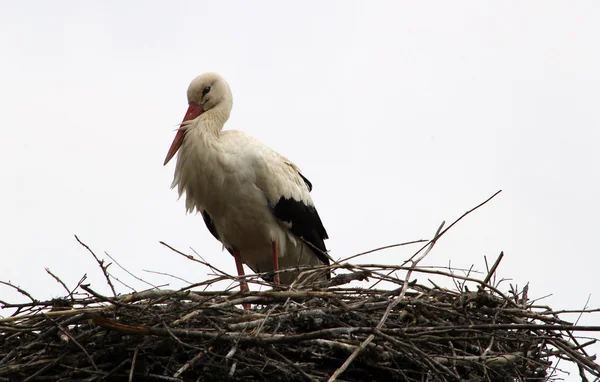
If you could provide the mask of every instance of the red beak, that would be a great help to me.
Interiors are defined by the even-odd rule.
[[[184,137],[186,131],[182,127],[184,122],[195,119],[196,118],[203,113],[203,109],[202,105],[198,105],[194,103],[190,103],[187,111],[180,126],[169,150],[163,165],[166,165],[173,157],[179,149],[183,143]]]

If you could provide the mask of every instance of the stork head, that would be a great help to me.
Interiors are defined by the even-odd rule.
[[[180,148],[183,142],[185,134],[188,128],[196,118],[205,113],[207,117],[211,116],[218,120],[213,121],[221,128],[229,117],[232,106],[232,94],[229,85],[220,75],[211,72],[202,74],[195,78],[190,84],[187,91],[187,95],[189,107],[178,130],[174,140],[165,159],[164,166],[168,163]]]

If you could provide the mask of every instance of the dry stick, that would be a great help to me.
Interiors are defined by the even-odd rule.
[[[237,361],[234,361],[232,364],[232,365],[228,374],[229,377],[232,377],[235,373],[235,372],[237,365]]]
[[[43,316],[56,327],[74,343],[78,347],[79,347],[88,359],[95,370],[95,371],[100,372],[99,368],[97,366],[92,358],[85,348],[71,335],[67,329],[66,329],[61,325],[53,320],[48,316],[46,314],[42,313]]]
[[[452,367],[452,369],[458,376],[458,372],[456,362],[454,362],[454,358],[455,360],[457,356],[456,350],[452,342],[452,340],[448,340],[448,344],[450,349],[451,349],[452,355],[452,359],[453,361],[449,363]]]
[[[443,231],[439,235],[435,240],[439,239],[439,237],[443,236],[446,232],[461,220],[468,215],[473,212],[487,203],[503,190],[499,190],[483,202],[473,208],[469,210],[464,213],[452,223]],[[403,266],[412,261],[415,257],[429,246],[430,246],[431,242],[429,242],[422,247],[414,254],[401,265]],[[374,288],[382,280],[379,280],[369,288]],[[390,275],[394,272],[392,271],[387,275]]]
[[[223,271],[204,261],[199,260],[176,249],[162,241],[158,242],[170,249],[174,252],[192,261],[196,262],[205,266],[221,275],[221,276],[216,279],[211,280],[201,283],[193,284],[181,289],[181,290],[185,290],[193,288],[198,286],[205,285],[209,285],[219,281],[225,280],[229,280],[233,282],[239,283],[243,281],[249,282],[253,282],[256,284],[265,285],[269,285],[256,280],[257,277],[261,277],[269,274],[273,272],[266,272],[259,274],[248,274],[241,276],[233,276]],[[285,270],[281,272],[288,272],[291,270]],[[232,290],[235,287],[231,287]]]
[[[225,358],[227,361],[231,360],[237,351],[238,347],[238,343],[234,341],[234,343],[232,347],[228,353],[226,354]],[[230,370],[228,374],[231,378],[234,374],[237,366],[237,361],[233,360]]]
[[[416,240],[397,244],[389,245],[370,250],[360,253],[351,256],[340,260],[335,262],[336,263],[343,263],[347,262],[352,259],[368,254],[380,251],[387,249],[414,244],[419,243],[428,242],[428,240],[422,239],[418,240]]]
[[[519,361],[525,357],[521,351],[517,353],[503,354],[491,356],[455,356],[451,357],[437,356],[433,357],[434,360],[442,365],[447,364],[468,365],[477,363],[483,361],[486,366],[496,366],[494,367],[502,366]],[[531,356],[528,352],[527,357]]]
[[[200,260],[196,259],[192,256],[184,253],[178,250],[173,247],[162,241],[158,242],[171,250],[176,253],[190,260],[198,263],[203,265],[216,272],[222,275],[230,278],[234,278],[234,277],[227,273],[215,267],[207,262]]]
[[[30,299],[33,303],[37,303],[37,299],[36,301],[29,293],[17,286],[16,286],[9,282],[1,281],[0,280],[0,284],[2,284],[6,285],[15,289],[20,293],[24,295]]]
[[[141,376],[145,377],[145,379],[171,382],[184,382],[184,380],[177,378],[170,377],[158,374],[144,374]]]
[[[591,298],[591,294],[588,294],[588,296],[585,304],[584,305],[584,310],[589,306],[589,302]],[[574,323],[574,325],[577,325],[581,319],[583,314],[583,312],[582,312],[580,313],[579,313],[578,317]],[[572,338],[577,345],[579,345],[579,344],[576,338],[572,337]],[[583,354],[585,354],[587,356],[589,354],[587,354],[584,349]]]
[[[127,288],[133,292],[135,293],[136,291],[136,289],[125,283],[115,276],[111,274],[109,274],[110,276],[111,277],[120,284]]]
[[[78,308],[69,310],[59,311],[51,311],[43,313],[36,313],[26,314],[18,316],[14,316],[6,318],[0,318],[0,323],[4,323],[17,321],[30,319],[34,318],[43,314],[50,317],[55,316],[62,316],[77,315],[85,313],[98,313],[106,310],[115,309],[111,306],[103,306],[105,307],[82,308]]]
[[[500,193],[503,190],[499,190],[487,199],[481,203],[469,210],[464,213],[458,218],[439,234],[438,238],[442,236],[455,225],[464,218],[468,215],[481,207],[487,203]],[[409,262],[422,251],[430,245],[430,243],[428,243],[425,245],[410,258],[403,263],[403,266]]]
[[[207,262],[193,247],[190,247],[190,250],[202,261]]]
[[[379,264],[361,264],[360,267],[367,269],[371,268],[390,269],[394,271],[403,270],[418,272],[423,273],[434,274],[456,278],[461,280],[473,282],[481,285],[482,281],[481,280],[469,277],[456,275],[451,273],[423,268],[415,267],[393,266],[386,266]],[[509,299],[506,295],[496,288],[490,285],[485,286],[496,293],[515,307],[519,307],[515,302]],[[388,279],[385,281],[395,281],[392,279]]]
[[[131,272],[125,268],[118,262],[117,262],[115,258],[114,258],[105,251],[104,253],[119,267],[131,276],[140,281],[146,284],[155,289],[157,289],[159,288],[155,285],[151,283],[146,281],[135,275]]]
[[[193,259],[193,256],[183,253],[173,248],[161,241],[160,243],[166,246],[176,252],[193,261],[195,261],[203,265],[216,272],[215,276],[219,274],[228,278],[229,279],[234,279],[236,278],[227,273],[213,266],[202,257],[197,251],[190,247],[190,249],[200,260]],[[252,275],[244,275],[244,279],[249,276],[254,276]]]
[[[123,306],[125,304],[123,304],[119,301],[117,297],[110,297],[104,296],[93,290],[88,286],[90,285],[83,284],[79,287],[98,299],[103,302],[109,302],[112,304],[119,306]]]
[[[130,361],[127,359],[125,359],[125,360],[102,376],[99,380],[100,381],[106,380],[114,374],[124,366],[126,366],[124,365]]]
[[[600,365],[594,363],[593,361],[571,349],[571,345],[567,342],[561,339],[551,339],[548,341],[561,350],[580,362],[580,364],[584,366],[589,371],[598,375],[600,372]]]
[[[363,350],[370,344],[375,337],[375,334],[370,334],[365,341],[363,341],[360,345],[333,374],[329,379],[328,382],[334,382],[350,365],[359,354]],[[392,309],[399,303],[406,293],[408,286],[412,270],[408,270],[400,294],[395,299],[391,301],[376,328],[377,329],[382,328]],[[430,242],[429,248],[418,258],[413,263],[413,267],[417,265],[431,250],[439,238],[441,229],[444,225],[443,221],[433,238]]]
[[[213,266],[204,259],[197,251],[190,247],[190,249],[202,261],[199,261],[188,255],[172,248],[163,242],[160,242],[177,253],[208,267],[210,269],[216,272],[218,274],[210,274],[214,276],[221,274],[218,279],[209,280],[205,282],[206,288],[211,284],[219,281],[226,280],[232,281],[234,283],[238,283],[242,280],[247,280],[261,286],[272,286],[272,284],[262,281],[257,277],[270,276],[274,273],[272,272],[266,272],[255,274],[247,274],[243,276],[233,276]],[[294,270],[287,269],[276,272],[281,273],[291,272]],[[193,288],[192,286],[188,286],[187,289]],[[236,287],[231,287],[228,289],[233,289]]]
[[[205,261],[196,259],[194,257],[176,249],[173,247],[162,241],[159,241],[159,243],[170,249],[172,251],[190,260],[198,263],[207,267],[223,277],[228,280],[235,280],[239,282],[246,280],[252,277],[254,275],[247,275],[235,277],[217,268]],[[199,284],[194,284],[182,289],[190,289],[197,286],[199,286],[203,283]],[[214,279],[208,281],[208,285],[218,281],[220,281],[223,279]],[[202,257],[199,255],[192,249],[200,258]]]
[[[39,376],[54,366],[62,360],[67,354],[68,353],[66,353],[53,360],[55,361],[50,362],[39,370],[22,381],[26,382],[34,380]],[[11,379],[7,379],[8,382]]]
[[[483,284],[488,284],[491,278],[495,272],[498,266],[504,255],[503,251],[502,251],[495,262],[492,267],[489,271],[487,276],[486,277],[483,282]]]
[[[547,307],[543,307],[544,311],[540,312],[540,314],[557,315],[568,313],[593,313],[600,312],[600,308],[590,309],[586,309],[580,310],[582,309],[568,310],[552,310]]]
[[[531,305],[533,305],[537,302],[552,296],[554,295],[551,293],[546,295],[545,295],[532,300],[531,301]]]
[[[380,330],[387,333],[410,333],[418,331],[423,331],[423,336],[435,330],[446,331],[453,331],[451,330],[462,331],[491,330],[545,330],[568,331],[583,331],[600,332],[600,326],[586,326],[539,324],[532,323],[516,324],[483,324],[461,325],[433,326],[419,326],[403,328],[385,329]]]
[[[572,332],[568,332],[568,336],[572,339],[576,346],[580,346],[579,342],[577,340],[573,334]],[[582,317],[583,313],[584,312],[580,312],[577,319],[574,323],[576,326]],[[584,305],[584,310],[586,309],[589,303],[591,296],[589,294],[585,304]],[[555,372],[561,359],[559,358],[554,367],[552,374]],[[584,355],[588,356],[587,352],[582,348],[581,350]]]
[[[526,306],[527,304],[528,299],[529,283],[527,283],[523,289],[521,298],[520,303],[522,306]],[[502,282],[502,281],[503,280],[499,281]],[[499,284],[500,283],[496,284],[499,285]]]
[[[131,366],[129,374],[129,378],[128,380],[129,382],[133,382],[133,377],[136,364],[137,357],[139,352],[139,346],[137,346],[134,352]]]
[[[323,254],[330,262],[331,263],[335,263],[335,260],[329,255],[328,251],[324,251],[320,249],[310,242],[303,237],[300,237],[300,240],[304,242],[305,244],[311,248],[317,253]]]
[[[204,292],[198,291],[194,292],[188,291],[180,292],[182,291],[165,289],[157,290],[151,289],[149,290],[141,291],[139,292],[120,296],[119,301],[125,303],[131,303],[144,300],[171,298],[177,298],[181,300],[199,301],[203,301],[205,297],[215,297],[217,292]]]
[[[210,346],[207,351],[203,351],[199,353],[194,357],[185,363],[172,377],[177,378],[183,373],[197,361],[201,359],[206,353],[206,352],[210,352],[212,351],[214,347]]]
[[[80,279],[76,285],[69,293],[70,296],[74,295],[73,294],[87,278],[87,274],[84,274],[81,279]]]
[[[116,298],[117,294],[113,285],[110,279],[107,269],[110,264],[106,266],[104,266],[104,260],[100,260],[90,248],[84,243],[79,239],[77,235],[74,235],[76,239],[79,243],[81,245],[89,251],[92,255],[100,267],[114,296],[115,296]]]
[[[154,274],[156,274],[173,278],[184,282],[190,285],[194,283],[192,283],[182,278],[168,273],[150,270],[144,269],[142,269],[142,271]]]
[[[404,343],[392,337],[385,334],[379,330],[375,328],[375,333],[380,336],[384,338],[390,342],[403,347],[410,348],[411,351],[417,354],[428,364],[435,369],[439,369],[452,376],[458,380],[460,377],[451,370],[436,360],[437,359],[432,358],[427,354],[417,347],[409,343]]]
[[[269,348],[268,351],[280,358],[289,366],[291,367],[309,382],[317,382],[317,380],[313,378],[309,375],[301,368],[295,363],[293,362],[273,348]]]
[[[68,288],[64,282],[57,276],[52,273],[49,268],[45,268],[46,272],[54,278],[58,283],[62,285],[62,287],[66,290],[69,297],[70,297],[71,301],[74,301],[72,294],[72,293]]]
[[[166,243],[162,241],[159,241],[159,243],[168,248],[174,252],[190,260],[204,265],[204,262],[200,260],[196,259],[192,256],[184,253],[178,250]]]
[[[202,349],[198,347],[184,342],[172,332],[171,328],[164,321],[163,320],[162,325],[170,336],[172,338],[183,347],[190,348],[198,351]],[[155,314],[156,317],[160,319],[160,318],[159,314]]]

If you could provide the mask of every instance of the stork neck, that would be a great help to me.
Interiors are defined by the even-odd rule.
[[[204,113],[203,123],[204,127],[204,131],[210,134],[218,135],[223,128],[225,124],[229,117],[229,112],[220,108],[213,108]]]

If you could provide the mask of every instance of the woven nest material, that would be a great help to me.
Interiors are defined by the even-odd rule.
[[[577,364],[581,372],[600,377],[600,368],[584,350],[592,341],[582,343],[571,334],[575,330],[596,330],[600,328],[576,327],[562,320],[548,308],[533,305],[528,301],[526,289],[505,294],[487,282],[431,268],[400,266],[338,264],[330,267],[338,275],[322,285],[241,293],[237,291],[204,292],[196,290],[209,282],[174,291],[156,289],[114,297],[101,296],[88,285],[78,285],[83,292],[44,302],[34,300],[30,303],[5,305],[18,310],[11,317],[0,319],[0,381],[74,381],[128,380],[133,381],[202,381],[231,380],[260,381],[318,381],[332,379],[348,381],[539,381],[560,378],[552,366],[559,357]],[[399,271],[407,275],[435,275],[456,281],[457,291],[434,286],[428,287],[395,276]],[[396,289],[352,288],[347,283],[368,278],[371,286],[378,281],[395,283]],[[466,281],[477,285],[477,291],[467,291]],[[322,268],[306,270],[307,274],[322,272]],[[262,282],[255,276],[249,276],[248,282]],[[253,304],[250,310],[243,309],[240,304]]]
[[[10,317],[0,318],[0,381],[278,381],[536,381],[559,380],[565,376],[557,366],[559,359],[577,365],[582,381],[588,376],[600,377],[600,367],[586,349],[595,339],[576,337],[573,333],[600,331],[600,327],[577,326],[560,318],[559,314],[573,311],[556,311],[528,299],[528,287],[505,289],[495,275],[502,253],[480,280],[469,270],[425,267],[418,265],[445,232],[465,216],[487,202],[483,203],[463,215],[443,231],[439,228],[432,240],[406,243],[396,246],[425,242],[424,246],[402,265],[348,264],[349,258],[326,267],[304,268],[298,279],[304,282],[262,291],[238,292],[237,285],[242,278],[228,275],[201,260],[172,249],[187,258],[210,267],[218,277],[178,290],[153,289],[124,295],[117,295],[107,264],[82,243],[99,265],[114,296],[103,296],[85,283],[85,276],[72,290],[59,278],[46,269],[68,292],[64,298],[41,302],[24,290],[8,282],[0,282],[26,296],[31,302],[11,303],[0,300],[0,306]],[[224,279],[234,286],[226,290],[212,291],[205,289]],[[258,274],[244,277],[247,284],[265,285]],[[325,280],[321,277],[325,268],[329,268],[333,278]],[[592,314],[598,310],[581,310]]]

